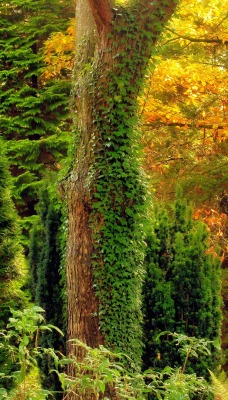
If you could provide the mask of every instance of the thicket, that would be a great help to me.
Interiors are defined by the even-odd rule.
[[[45,185],[40,192],[37,208],[39,218],[32,230],[30,240],[30,249],[29,256],[31,272],[31,289],[33,301],[46,312],[44,315],[46,323],[58,327],[61,331],[65,331],[66,312],[65,307],[66,303],[65,298],[65,279],[64,256],[66,229],[64,229],[64,206],[54,195],[54,191]],[[56,374],[49,375],[49,371],[53,366],[49,356],[44,356],[39,362],[43,387],[53,390],[60,390],[60,385]],[[46,331],[41,335],[39,342],[40,346],[46,348],[53,348],[63,353],[65,347],[64,340],[61,340],[59,334],[56,330]]]
[[[205,380],[193,374],[186,374],[186,364],[190,358],[199,356],[203,353],[209,354],[205,341],[189,338],[183,335],[174,335],[180,351],[185,355],[183,367],[174,369],[167,367],[160,373],[148,369],[144,374],[136,372],[130,374],[124,367],[124,360],[128,355],[114,353],[102,346],[94,349],[79,341],[74,339],[74,345],[83,348],[85,353],[83,360],[78,360],[77,357],[68,358],[51,348],[40,347],[39,342],[41,333],[56,329],[60,335],[62,333],[56,327],[44,324],[43,310],[39,307],[32,307],[19,311],[14,311],[6,330],[0,330],[0,348],[4,347],[13,356],[16,370],[11,374],[15,387],[10,391],[5,388],[0,388],[0,398],[10,400],[23,400],[28,398],[32,400],[43,400],[49,398],[56,398],[56,393],[41,388],[37,371],[37,360],[47,355],[52,359],[55,366],[55,373],[59,376],[62,386],[60,394],[66,398],[77,391],[79,396],[97,399],[106,398],[107,400],[113,397],[105,395],[108,388],[115,388],[118,400],[146,400],[150,394],[156,399],[177,400],[190,399],[195,394],[199,394],[201,399],[210,394],[211,389]],[[220,395],[221,400],[226,400],[225,393],[225,386],[211,374],[216,383],[217,391]],[[70,377],[63,371],[63,367],[72,363],[77,375]],[[6,374],[0,373],[0,379]]]
[[[39,376],[39,372],[37,366],[38,361],[47,355],[54,358],[56,352],[51,348],[39,347],[39,341],[40,335],[45,332],[50,332],[54,329],[61,333],[57,328],[50,325],[44,324],[43,309],[39,307],[30,305],[29,308],[21,310],[12,310],[12,316],[9,320],[6,329],[0,331],[0,349],[4,348],[7,356],[13,358],[14,371],[7,375],[4,370],[0,372],[0,379],[8,379],[12,380],[13,386],[9,391],[7,386],[0,387],[0,399],[15,400],[26,400],[24,399],[42,400],[47,399],[49,395],[53,398],[51,393],[47,390],[41,388]]]
[[[146,266],[147,272],[144,285],[144,333],[145,341],[144,368],[152,367],[159,371],[167,365],[174,367],[182,365],[183,360],[168,332],[176,332],[200,339],[204,338],[210,342],[211,357],[196,359],[188,364],[187,372],[196,372],[199,376],[208,376],[208,369],[215,371],[220,359],[220,338],[221,314],[220,259],[213,256],[210,252],[209,234],[206,225],[199,221],[194,220],[192,216],[192,209],[185,201],[178,198],[173,209],[157,211],[155,226],[148,237],[147,242]],[[162,334],[165,330],[167,334]]]
[[[7,156],[9,160],[11,172],[14,178],[14,186],[13,196],[21,216],[28,217],[35,213],[35,207],[43,176],[50,170],[58,171],[60,167],[60,161],[66,154],[70,135],[69,130],[70,123],[69,112],[69,106],[70,80],[65,79],[45,80],[43,74],[45,67],[42,51],[45,42],[53,32],[66,30],[70,18],[74,13],[73,4],[69,2],[42,0],[32,1],[11,0],[0,3],[0,34],[2,39],[0,43],[0,130],[4,138],[8,141],[7,150]],[[23,218],[24,227],[28,228],[28,218]]]
[[[33,288],[32,292],[33,300],[45,309],[47,321],[63,328],[63,300],[60,293],[61,289],[58,285],[61,279],[59,270],[61,253],[59,246],[64,246],[64,239],[58,239],[58,232],[61,221],[60,207],[53,200],[53,207],[49,204],[43,193],[40,202],[46,210],[40,211],[40,204],[37,211],[36,205],[39,199],[44,177],[51,175],[52,180],[57,179],[52,175],[57,173],[61,166],[61,160],[66,156],[70,135],[69,98],[71,85],[69,77],[64,76],[64,70],[60,79],[47,79],[44,74],[45,66],[43,52],[44,42],[56,31],[65,31],[74,12],[73,2],[64,3],[58,0],[51,1],[45,0],[30,1],[11,0],[0,3],[0,78],[1,82],[0,91],[0,131],[6,143],[6,154],[13,179],[13,199],[21,218],[20,222],[27,237],[31,227],[35,225],[32,235],[31,252],[32,268],[37,268],[33,273]],[[16,214],[11,199],[5,198],[1,206],[9,208],[2,213],[1,220],[5,223],[1,228],[1,238],[4,237],[4,252],[8,251],[8,258],[1,256],[1,267],[2,273],[0,279],[1,298],[0,311],[1,320],[0,327],[3,328],[10,315],[9,307],[16,309],[24,305],[24,294],[20,292],[21,278],[24,268],[19,241],[23,242],[26,236],[17,234]],[[43,345],[63,347],[63,342],[57,343],[55,332],[41,336]],[[8,369],[7,364],[11,365],[10,358],[5,362],[6,355],[1,348],[2,360],[5,364],[4,369]],[[46,376],[47,363],[48,359],[44,358],[42,362],[43,377]],[[8,171],[0,181],[9,183],[10,177]],[[0,195],[5,197],[5,188]],[[26,251],[28,243],[26,238]],[[33,217],[38,212],[39,216]]]
[[[0,143],[0,329],[4,329],[11,314],[11,308],[18,309],[25,307],[27,303],[26,291],[22,289],[26,282],[26,270],[25,261],[20,243],[21,235],[17,213],[12,200],[11,195],[12,182],[4,152],[4,144],[1,138]],[[4,348],[0,348],[0,371],[10,372],[13,367],[13,363],[11,359],[7,354]]]

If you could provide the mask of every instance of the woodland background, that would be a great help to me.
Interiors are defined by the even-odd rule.
[[[140,152],[134,154],[142,166],[142,178],[147,190],[146,198],[145,249],[144,267],[147,272],[143,284],[144,369],[152,367],[159,370],[170,364],[176,366],[183,363],[167,337],[161,336],[158,344],[155,337],[165,331],[176,332],[220,342],[218,346],[211,345],[211,357],[189,365],[189,373],[194,372],[208,379],[208,368],[218,375],[221,370],[227,371],[228,333],[228,244],[227,239],[228,191],[227,182],[228,94],[227,90],[228,1],[182,0],[156,44],[147,73],[146,84],[138,99],[139,105]],[[45,310],[45,321],[66,333],[66,278],[65,267],[67,230],[67,206],[61,187],[70,172],[77,145],[73,100],[75,61],[75,39],[76,35],[74,2],[15,0],[0,3],[1,36],[0,41],[0,131],[1,135],[0,188],[0,329],[5,329],[12,310],[21,310],[35,304]],[[2,389],[12,388],[12,380],[6,379],[16,368],[5,347],[0,348],[0,366]],[[50,389],[61,390],[57,375],[47,373],[52,365],[45,356],[39,363],[43,387]],[[65,353],[65,342],[55,330],[41,335],[40,346],[54,348]],[[121,103],[117,95],[114,101]],[[123,286],[125,277],[121,275]]]

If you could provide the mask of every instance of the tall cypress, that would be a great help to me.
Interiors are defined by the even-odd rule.
[[[144,330],[144,335],[145,347],[143,357],[145,368],[150,367],[161,367],[166,365],[170,356],[171,348],[169,342],[164,341],[162,351],[162,362],[161,359],[161,344],[155,340],[160,333],[164,331],[174,331],[175,315],[175,307],[173,297],[173,284],[170,278],[171,258],[170,245],[171,247],[171,237],[168,231],[172,228],[167,213],[161,213],[157,222],[154,221],[155,229],[147,237],[147,248],[145,260],[146,272],[146,277],[144,282],[143,291]],[[169,354],[169,358],[164,358],[164,354]]]
[[[181,366],[183,361],[174,344],[170,335],[161,336],[157,339],[160,333],[166,331],[181,333],[198,338],[204,338],[214,342],[210,347],[212,355],[206,358],[202,356],[188,363],[188,372],[195,372],[201,375],[207,376],[207,368],[214,369],[219,362],[219,352],[216,346],[219,342],[221,319],[220,305],[221,301],[220,276],[220,260],[213,257],[209,252],[209,238],[207,228],[205,224],[192,218],[192,210],[183,200],[177,199],[173,210],[158,212],[156,225],[148,240],[148,247],[146,261],[147,274],[144,286],[144,313],[145,317],[144,328],[146,345],[144,355],[144,363],[146,368],[151,366],[160,369],[167,365],[176,366]]]
[[[45,311],[46,322],[58,327],[63,331],[65,330],[64,287],[64,271],[62,267],[64,235],[65,235],[62,222],[63,218],[63,214],[60,210],[58,202],[51,197],[48,188],[44,188],[40,193],[40,199],[38,205],[39,221],[34,227],[31,236],[30,254],[31,276],[32,283],[31,285],[33,298],[36,304],[42,307]],[[56,374],[49,375],[49,370],[54,366],[50,364],[50,359],[45,357],[40,361],[41,377],[43,385],[47,388],[56,390],[61,389]],[[59,333],[54,330],[51,332],[44,332],[40,339],[40,345],[43,347],[50,347],[64,352],[64,342],[62,341]]]

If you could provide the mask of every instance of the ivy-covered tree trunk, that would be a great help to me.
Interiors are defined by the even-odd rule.
[[[143,251],[143,240],[140,223],[140,215],[143,209],[144,191],[136,158],[136,147],[137,97],[141,89],[147,65],[152,53],[154,45],[165,23],[172,13],[177,3],[173,0],[154,2],[147,0],[125,2],[124,6],[109,0],[78,0],[76,4],[77,34],[77,55],[74,89],[75,101],[77,151],[73,163],[73,167],[67,182],[67,192],[69,212],[69,229],[67,263],[68,329],[68,339],[77,338],[94,347],[104,343],[112,348],[119,349],[128,354],[132,359],[132,367],[139,368],[141,356],[141,322],[140,299]],[[69,345],[68,352],[82,356],[79,349]]]

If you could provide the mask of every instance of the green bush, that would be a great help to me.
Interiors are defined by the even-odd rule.
[[[4,329],[11,314],[10,308],[21,309],[25,307],[27,303],[26,291],[22,289],[26,281],[26,268],[25,261],[20,243],[21,235],[17,213],[11,198],[11,180],[4,152],[4,142],[0,139],[0,329]],[[10,372],[13,365],[10,358],[6,360],[6,353],[4,348],[0,348],[0,371]]]
[[[38,359],[44,357],[48,352],[49,356],[55,357],[55,353],[53,349],[47,349],[39,346],[39,337],[43,332],[48,331],[57,330],[59,334],[63,333],[57,328],[50,325],[44,325],[43,309],[36,306],[34,306],[22,311],[18,310],[12,310],[12,316],[10,319],[6,329],[0,331],[0,349],[4,348],[7,357],[9,357],[13,360],[14,366],[14,371],[9,374],[3,373],[0,374],[0,379],[6,381],[8,379],[13,382],[14,389],[7,390],[7,386],[1,388],[0,395],[0,399],[15,400],[13,399],[23,400],[28,399],[41,400],[46,399],[51,392],[43,389],[36,385],[35,386],[29,384],[28,377],[30,370],[37,367]]]
[[[208,368],[214,371],[220,360],[220,353],[219,344],[221,320],[221,313],[220,262],[219,258],[214,258],[208,251],[210,245],[208,231],[206,225],[192,218],[192,210],[182,199],[177,199],[173,210],[160,210],[156,216],[155,228],[148,236],[147,245],[147,253],[145,261],[147,273],[144,285],[144,333],[145,341],[144,364],[145,368],[151,367],[161,371],[165,366],[178,367],[183,364],[183,358],[174,345],[172,336],[159,336],[160,332],[167,331],[176,332],[200,339],[205,338],[210,342],[211,357],[203,357],[195,359],[188,363],[188,373],[194,372],[202,376],[208,376]]]
[[[54,329],[61,333],[59,329],[50,325],[44,325],[43,309],[35,306],[21,311],[12,311],[12,316],[5,330],[0,331],[0,348],[4,347],[14,361],[15,371],[10,375],[0,373],[0,378],[13,380],[15,388],[10,391],[3,387],[0,390],[0,399],[15,400],[23,400],[28,398],[32,400],[43,400],[51,397],[56,398],[57,393],[45,390],[40,387],[36,368],[38,360],[48,354],[55,366],[54,372],[59,376],[65,396],[72,392],[78,395],[94,396],[98,399],[112,399],[114,393],[117,399],[140,400],[147,400],[149,395],[155,400],[186,400],[191,399],[193,395],[200,395],[200,398],[209,398],[210,389],[206,381],[195,374],[186,374],[186,367],[191,357],[198,357],[203,353],[209,354],[206,341],[177,334],[173,335],[175,342],[179,349],[184,355],[184,364],[179,368],[166,367],[163,371],[159,372],[149,369],[142,374],[138,373],[130,373],[123,367],[126,363],[124,359],[129,357],[120,353],[113,353],[102,346],[94,349],[77,340],[72,340],[75,346],[80,346],[84,353],[84,358],[79,361],[76,357],[68,358],[51,348],[44,348],[39,346],[39,338],[42,332],[50,331]],[[73,364],[75,375],[71,376],[67,375],[65,369],[69,364]],[[35,371],[35,378],[37,382],[31,381],[30,371]]]

